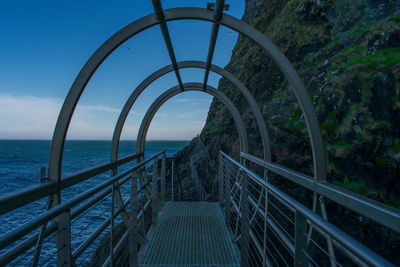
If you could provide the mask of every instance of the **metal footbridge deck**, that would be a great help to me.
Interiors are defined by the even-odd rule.
[[[167,202],[160,215],[159,219],[155,225],[154,231],[148,245],[145,249],[140,265],[144,267],[157,266],[216,266],[230,266],[235,267],[240,265],[239,251],[235,249],[235,245],[228,231],[224,221],[224,215],[217,203],[195,202]]]

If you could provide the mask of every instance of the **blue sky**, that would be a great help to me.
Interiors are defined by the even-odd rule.
[[[2,35],[0,45],[0,139],[51,139],[58,114],[65,97],[76,76],[86,61],[99,46],[122,27],[140,18],[153,12],[151,0],[129,1],[0,1],[0,31]],[[102,64],[89,83],[78,104],[68,134],[68,139],[110,139],[120,111],[134,88],[149,75],[160,68],[170,64],[170,60],[158,25],[130,39],[120,47]],[[147,140],[188,140],[199,133],[204,124],[212,98],[206,94],[195,92],[187,92],[173,98],[161,107],[151,125]],[[211,24],[199,21],[181,21],[168,23],[172,41],[178,61],[189,60],[206,60]],[[177,84],[174,73],[170,73],[156,81],[141,95],[129,116],[122,135],[122,139],[134,140],[143,117],[153,100],[166,90]],[[232,49],[237,39],[237,34],[229,29],[221,27],[213,63],[223,68],[229,61]],[[208,1],[178,1],[162,0],[164,9],[186,6],[206,7]],[[186,69],[181,71],[183,82],[202,82],[204,70]],[[240,18],[244,10],[244,0],[226,0],[231,6],[228,14]],[[216,87],[220,77],[215,74],[210,74],[209,84]]]

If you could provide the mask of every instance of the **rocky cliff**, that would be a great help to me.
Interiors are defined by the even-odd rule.
[[[349,1],[307,0],[247,0],[243,19],[269,37],[287,56],[301,76],[316,110],[321,128],[327,155],[329,182],[395,207],[400,208],[400,1],[388,0]],[[279,69],[259,47],[245,37],[239,37],[229,64],[225,68],[238,77],[247,87],[255,97],[266,121],[271,142],[274,162],[312,175],[312,161],[308,133],[301,110],[292,90]],[[215,100],[211,104],[205,126],[200,135],[177,155],[178,173],[184,184],[190,184],[190,157],[197,159],[197,170],[211,198],[215,198],[217,190],[218,151],[221,150],[237,158],[239,150],[238,135],[232,118],[222,104]],[[384,229],[378,229],[373,234],[367,230],[374,226],[371,222],[354,214],[348,210],[337,208],[334,203],[328,202],[330,220],[335,220],[347,225],[344,230],[352,233],[356,228],[359,239],[372,244],[373,248],[400,262],[399,255],[384,251],[390,246],[399,247],[399,237]],[[227,80],[221,78],[218,88],[226,94],[239,109],[246,124],[249,141],[250,152],[262,158],[262,147],[258,127],[249,106],[238,90]],[[307,205],[310,198],[294,185],[282,180],[273,180],[279,187]],[[193,193],[184,195],[187,200],[196,199]],[[365,226],[362,230],[356,227],[361,222]]]

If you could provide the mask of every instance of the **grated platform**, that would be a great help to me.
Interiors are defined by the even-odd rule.
[[[156,225],[151,239],[142,257],[140,266],[146,267],[151,266],[187,266],[185,267],[194,266],[239,266],[240,260],[235,250],[234,246],[224,222],[223,214],[218,203],[197,202],[167,202]]]

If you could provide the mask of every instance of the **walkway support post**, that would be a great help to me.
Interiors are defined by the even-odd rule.
[[[152,223],[156,223],[157,222],[158,204],[158,158],[155,158],[153,162],[153,168],[151,193],[152,213]]]
[[[57,251],[57,266],[72,266],[71,242],[71,236],[70,215],[70,211],[68,208],[67,212],[64,212],[57,217],[56,220],[58,224],[58,231],[55,235],[55,239]]]
[[[128,229],[129,233],[129,266],[136,267],[138,266],[138,234],[139,236],[138,227],[138,223],[137,219],[138,211],[138,204],[137,185],[138,183],[136,170],[132,175],[131,194],[130,203],[131,209],[130,209]]]
[[[174,199],[174,173],[175,165],[174,167],[175,157],[172,158],[171,167],[171,200],[173,203]]]
[[[242,173],[242,186],[241,184],[242,190],[242,194],[240,206],[241,208],[238,215],[239,217],[241,214],[240,242],[241,260],[241,266],[245,267],[250,265],[249,264],[249,212],[248,189],[248,180],[247,173]]]
[[[230,203],[231,183],[228,175],[225,175],[226,167],[224,163],[223,173],[224,185],[225,197],[224,195],[224,201],[225,219],[226,224],[230,229],[231,213]]]
[[[224,179],[222,174],[223,170],[223,161],[222,156],[223,155],[219,154],[219,183],[218,187],[219,191],[218,200],[219,198],[219,204],[221,208],[223,207],[224,203],[223,204],[224,198],[223,200],[223,195]]]
[[[297,210],[295,212],[295,249],[294,262],[294,266],[308,266],[309,262],[307,257],[305,253],[306,253],[307,249],[307,222],[306,217]]]
[[[161,168],[161,189],[160,204],[160,208],[164,207],[165,201],[165,178],[166,158],[166,154],[165,151],[162,155]]]

